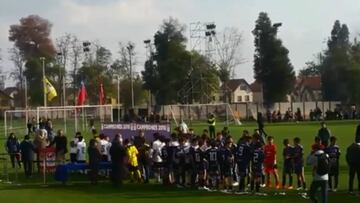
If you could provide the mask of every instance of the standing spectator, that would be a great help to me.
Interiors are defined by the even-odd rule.
[[[96,185],[97,183],[99,168],[99,164],[101,161],[101,154],[98,146],[98,142],[94,139],[91,139],[89,143],[88,154],[89,160],[90,178],[91,184]]]
[[[296,120],[296,121],[300,122],[298,121],[303,121],[303,116],[302,116],[300,108],[297,108],[297,110],[295,114]]]
[[[33,143],[31,142],[29,138],[30,138],[29,135],[26,135],[24,139],[21,143],[20,145],[20,149],[23,165],[24,171],[26,178],[31,177],[32,173],[32,169],[33,155],[35,149]]]
[[[321,122],[321,127],[318,132],[318,136],[321,140],[321,143],[326,147],[328,146],[329,140],[331,136],[331,132],[330,131],[327,127],[326,123],[325,122]]]
[[[136,148],[140,148],[145,142],[146,141],[145,138],[145,132],[142,130],[140,130],[137,136],[134,137],[134,142],[133,142]]]
[[[161,181],[160,175],[161,177],[161,171],[163,159],[162,158],[162,148],[163,148],[165,144],[160,140],[160,136],[159,133],[154,133],[153,138],[154,136],[154,141],[152,145],[152,154],[154,173],[157,183]],[[168,158],[167,154],[166,153],[165,157]],[[165,161],[167,161],[166,159]]]
[[[102,161],[104,162],[108,162],[109,160],[109,150],[111,146],[111,143],[107,140],[108,138],[104,134],[100,134],[100,142],[99,140],[100,146],[100,152],[102,156]]]
[[[81,135],[78,137],[78,141],[76,145],[77,147],[77,154],[76,159],[77,163],[85,163],[86,161],[86,143],[83,137]]]
[[[353,194],[353,187],[355,175],[357,175],[358,183],[358,192],[360,195],[360,138],[357,138],[355,142],[347,148],[346,159],[347,162],[349,167],[349,193]]]
[[[209,132],[210,138],[215,138],[215,132],[216,120],[214,114],[211,114],[207,122],[208,122],[209,126]]]
[[[360,124],[359,124],[356,129],[355,140],[356,140],[360,141]]]
[[[335,136],[332,136],[330,139],[330,145],[326,148],[324,149],[325,153],[327,153],[329,157],[329,163],[330,167],[329,174],[329,187],[330,191],[334,191],[335,192],[337,191],[339,174],[339,164],[340,154],[341,154],[339,146],[336,144],[336,140],[337,140]],[[334,179],[334,183],[333,181]]]
[[[321,202],[323,203],[327,203],[328,201],[328,181],[329,165],[329,161],[328,156],[323,150],[319,149],[315,152],[316,153],[310,155],[307,160],[308,164],[308,165],[312,166],[313,170],[313,180],[310,187],[309,194],[310,199],[315,203],[319,202],[318,201],[316,197],[316,193],[319,188],[321,189]]]
[[[36,132],[33,144],[34,144],[34,146],[37,158],[36,156],[36,158],[38,162],[37,163],[38,172],[40,172],[40,161],[43,161],[41,160],[40,159],[40,155],[42,151],[42,150],[46,148],[48,143],[47,140],[47,131],[43,129],[38,129]]]
[[[184,121],[185,120],[181,119],[181,122],[179,126],[179,131],[183,134],[187,134],[189,131],[189,129],[187,125]]]
[[[53,141],[54,137],[53,128],[51,119],[47,119],[46,123],[45,124],[45,130],[47,131],[48,137],[48,141],[51,142]]]
[[[117,134],[114,139],[110,148],[110,154],[112,162],[111,161],[112,165],[111,180],[114,186],[117,186],[122,184],[122,180],[124,176],[124,167],[126,155],[126,150],[122,144],[122,139],[120,134]]]
[[[140,169],[139,171],[138,162],[138,155],[139,153],[136,147],[127,139],[124,142],[124,146],[126,147],[128,159],[128,165],[130,173],[131,179],[131,181],[136,181],[140,182],[141,178]]]
[[[8,153],[9,154],[12,166],[12,168],[15,168],[15,160],[16,158],[19,168],[21,168],[21,166],[19,152],[20,148],[19,150],[20,145],[19,142],[14,133],[10,133],[10,134],[7,140],[6,145],[6,150]]]
[[[144,184],[145,183],[149,183],[150,174],[150,170],[151,156],[152,150],[148,143],[143,143],[138,149],[139,153],[138,158],[139,160],[140,170],[144,172],[143,175]]]
[[[33,131],[33,124],[29,118],[27,121],[27,134],[30,135]]]
[[[32,122],[32,132],[35,133],[37,128],[36,120],[35,117],[32,117],[31,124]]]
[[[58,130],[57,136],[55,136],[54,140],[51,142],[50,146],[53,146],[55,143],[56,155],[56,160],[59,161],[65,161],[65,156],[68,151],[67,150],[67,139],[62,130]]]
[[[258,112],[257,117],[257,119],[258,129],[261,136],[265,136],[266,137],[267,135],[264,130],[264,120],[261,112]]]

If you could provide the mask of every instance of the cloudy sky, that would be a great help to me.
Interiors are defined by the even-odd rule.
[[[360,34],[360,0],[354,0],[57,0],[0,0],[0,42],[1,54],[4,59],[2,65],[7,73],[11,70],[12,64],[7,60],[8,56],[6,52],[13,45],[8,40],[9,25],[17,23],[20,18],[33,14],[37,14],[49,20],[53,23],[52,39],[67,33],[72,33],[84,40],[97,40],[106,47],[110,49],[116,58],[117,42],[122,41],[134,41],[137,45],[137,49],[139,65],[137,71],[142,69],[141,65],[145,59],[145,49],[143,43],[144,39],[151,38],[158,28],[162,21],[170,16],[177,18],[182,23],[188,25],[193,22],[215,22],[218,30],[231,26],[236,27],[240,30],[243,36],[242,49],[242,56],[245,62],[237,68],[236,73],[237,78],[245,78],[251,82],[253,78],[252,64],[253,46],[253,37],[251,33],[259,12],[264,11],[268,13],[273,22],[282,22],[283,26],[279,29],[279,35],[290,52],[290,58],[296,70],[302,69],[306,61],[314,59],[314,55],[326,47],[325,41],[328,37],[334,21],[338,19],[349,26],[352,38]],[[12,85],[8,80],[7,84]]]

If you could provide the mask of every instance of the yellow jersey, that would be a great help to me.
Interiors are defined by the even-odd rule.
[[[137,158],[138,152],[137,148],[133,145],[132,145],[127,148],[127,152],[129,159],[129,164],[132,166],[136,167],[138,166],[138,162]]]

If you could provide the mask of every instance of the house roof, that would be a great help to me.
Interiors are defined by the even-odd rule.
[[[0,91],[0,97],[3,98],[10,99],[14,99],[12,97],[8,95],[5,91],[1,90]]]
[[[232,92],[236,90],[241,84],[247,84],[245,85],[250,86],[245,79],[232,79],[227,82],[223,83],[221,87],[222,90],[231,90]]]
[[[298,85],[301,85],[311,90],[321,90],[321,77],[319,76],[313,76],[309,77],[306,77],[300,78],[300,84]]]
[[[8,87],[3,90],[6,94],[10,95],[15,92],[18,92],[20,90],[16,87]]]
[[[250,86],[250,87],[253,93],[254,92],[261,92],[262,90],[262,86],[260,82],[256,81],[254,81]]]

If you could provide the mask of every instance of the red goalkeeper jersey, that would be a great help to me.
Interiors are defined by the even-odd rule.
[[[266,165],[271,164],[276,164],[276,146],[275,144],[269,145],[271,144],[268,144],[264,146],[265,157],[264,162]]]

